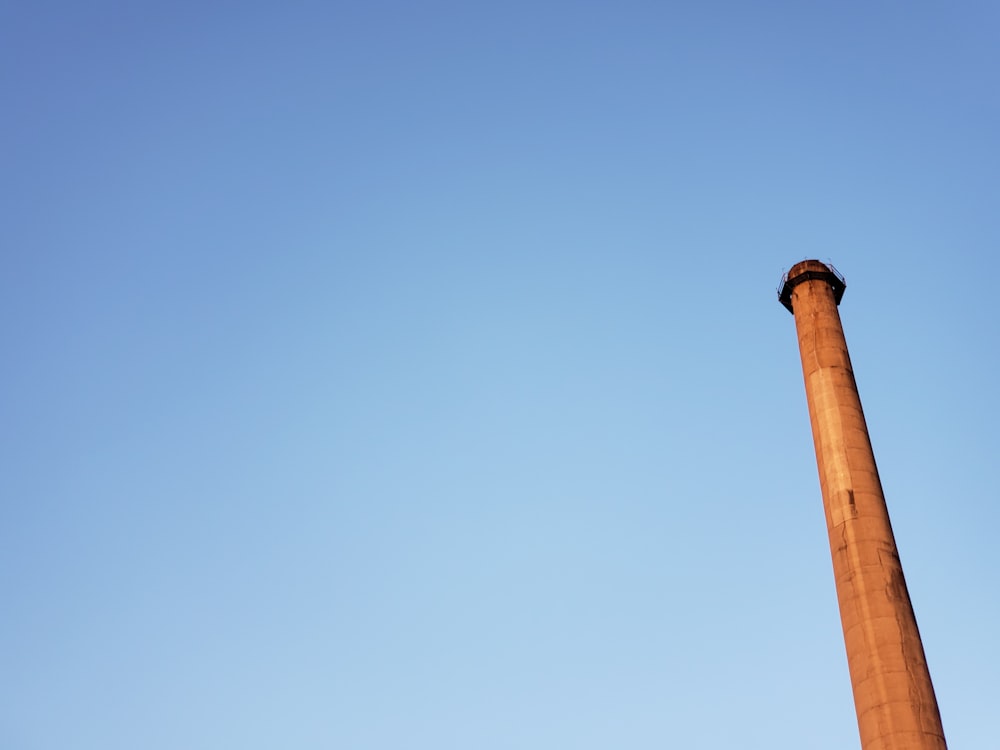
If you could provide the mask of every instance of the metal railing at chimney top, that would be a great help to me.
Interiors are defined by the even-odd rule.
[[[831,273],[832,272],[844,287],[846,287],[846,279],[832,263],[829,260],[823,263]],[[776,289],[776,292],[779,299],[781,298],[783,289],[788,280],[788,271],[783,271],[779,284]]]

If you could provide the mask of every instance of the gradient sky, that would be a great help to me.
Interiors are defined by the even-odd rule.
[[[1000,691],[1000,510],[997,503],[1000,233],[1000,10],[995,2],[319,2],[38,2],[0,8],[1,332],[4,355],[0,379],[0,746],[14,750],[328,750],[591,750],[664,748],[838,750],[859,745],[792,319],[774,297],[781,272],[806,256],[834,262],[849,282],[841,312],[950,746],[994,748]]]

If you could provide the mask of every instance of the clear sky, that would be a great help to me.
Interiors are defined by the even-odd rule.
[[[1000,233],[1000,10],[995,2],[286,2],[6,2],[0,12],[0,253],[0,342],[0,746],[14,750],[327,750],[591,750],[660,748],[842,750],[858,743],[792,317],[775,300],[780,273],[806,256],[832,261],[848,279],[841,315],[951,747],[995,748],[1000,666],[1000,510],[997,503]]]

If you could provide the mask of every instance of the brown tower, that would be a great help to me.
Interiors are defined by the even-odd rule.
[[[848,662],[863,750],[944,750],[946,745],[937,704],[899,558],[837,308],[847,284],[835,269],[816,260],[807,260],[794,265],[782,280],[778,298],[795,318]]]

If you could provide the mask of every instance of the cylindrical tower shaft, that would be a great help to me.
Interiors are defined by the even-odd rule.
[[[793,313],[796,325],[850,674],[863,750],[945,750],[946,746],[940,716],[914,613],[908,594],[837,308],[846,284],[832,268],[814,259],[796,264],[784,278],[779,298]]]

